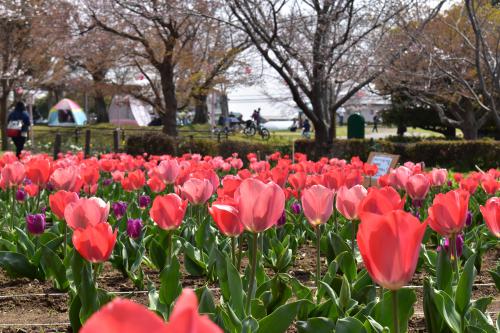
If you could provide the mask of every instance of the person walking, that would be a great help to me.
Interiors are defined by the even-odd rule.
[[[13,111],[8,115],[7,123],[7,136],[11,138],[16,148],[16,156],[19,158],[24,146],[27,139],[29,127],[31,126],[30,118],[27,112],[24,103],[20,102],[17,102]]]
[[[302,130],[302,136],[306,138],[310,138],[310,135],[311,127],[310,123],[308,119],[305,119],[303,123]]]
[[[372,133],[375,132],[379,133],[378,132],[378,128],[379,118],[377,114],[376,113],[373,119],[373,124]]]

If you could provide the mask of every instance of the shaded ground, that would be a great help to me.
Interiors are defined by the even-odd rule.
[[[6,333],[23,332],[71,332],[68,323],[68,296],[53,289],[50,282],[31,281],[27,279],[13,279],[6,276],[4,272],[0,271],[0,332]],[[497,248],[488,252],[483,259],[483,270],[476,278],[475,283],[480,285],[473,288],[472,299],[488,296],[494,296],[496,300],[487,308],[494,320],[500,310],[500,297],[494,286],[481,284],[489,284],[494,283],[486,270],[494,268],[496,261],[500,254],[500,250]],[[128,297],[139,303],[147,304],[147,294],[136,290],[127,278],[125,278],[107,263],[98,281],[99,287],[112,291],[119,292],[121,297]],[[313,286],[315,266],[315,248],[308,246],[300,250],[294,267],[290,270],[290,274],[294,276],[302,282],[308,285]],[[414,309],[414,315],[410,323],[409,332],[426,332],[422,304],[422,286],[424,274],[417,272],[409,285],[416,286],[417,302]],[[182,286],[195,288],[201,286],[205,283],[204,279],[189,276],[183,271]],[[146,270],[147,276],[159,287],[158,272]],[[295,328],[291,327],[288,332],[296,332]],[[219,296],[216,291],[215,296]]]

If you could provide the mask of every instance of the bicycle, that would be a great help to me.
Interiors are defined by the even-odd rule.
[[[266,141],[270,139],[270,133],[268,129],[261,125],[257,126],[255,122],[252,120],[248,120],[244,129],[243,130],[244,135],[249,136],[247,137],[254,136],[258,132],[262,139]]]

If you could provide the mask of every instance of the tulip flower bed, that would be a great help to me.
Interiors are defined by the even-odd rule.
[[[46,155],[23,155],[20,160],[6,152],[0,159],[0,208],[3,214],[0,236],[0,332],[28,331],[117,332],[380,332],[495,332],[499,330],[500,286],[499,244],[500,230],[500,171],[495,169],[462,175],[442,169],[424,170],[422,165],[408,162],[376,180],[377,167],[354,157],[349,161],[324,158],[313,162],[301,153],[292,158],[275,153],[260,162],[254,154],[245,157],[251,162],[246,166],[237,155],[227,158],[187,154],[180,157],[111,154],[85,160],[82,154],[69,153],[54,161]]]

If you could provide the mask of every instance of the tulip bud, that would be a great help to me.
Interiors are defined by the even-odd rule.
[[[147,208],[150,204],[151,202],[151,198],[147,195],[140,195],[138,199],[138,203],[140,208],[143,209]]]
[[[127,203],[120,201],[112,204],[113,213],[118,220],[122,218],[125,214],[127,209]]]
[[[471,225],[472,221],[472,214],[470,210],[467,211],[466,221],[466,225],[467,227]]]
[[[291,205],[291,209],[293,213],[297,215],[301,213],[302,209],[300,203],[296,201]]]
[[[26,223],[28,232],[35,235],[41,234],[44,232],[46,224],[45,218],[45,214],[28,214],[26,218]]]
[[[21,202],[25,201],[27,195],[25,191],[23,190],[25,189],[18,189],[15,196],[17,201],[19,201]]]
[[[127,222],[127,235],[132,238],[137,238],[141,235],[142,225],[142,221],[139,217],[138,219],[128,219]]]
[[[277,222],[277,227],[283,227],[281,226],[285,225],[286,221],[286,215],[284,210],[282,214],[280,217]]]

